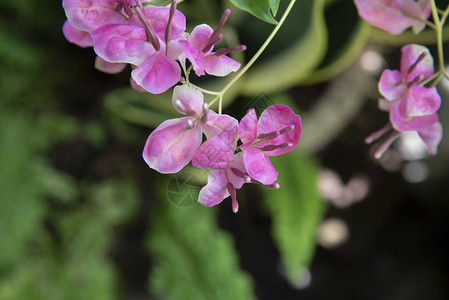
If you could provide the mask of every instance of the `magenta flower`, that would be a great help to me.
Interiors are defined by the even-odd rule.
[[[236,47],[219,49],[218,51],[212,52],[214,45],[221,41],[223,37],[220,31],[227,19],[230,13],[230,9],[226,9],[216,29],[214,31],[209,25],[203,24],[195,27],[189,37],[187,41],[180,41],[185,57],[191,62],[197,76],[205,75],[205,73],[216,76],[225,76],[239,69],[240,63],[226,56],[227,53],[246,50],[246,46],[241,45]],[[180,59],[183,60],[184,56]]]
[[[245,178],[241,174],[247,173],[246,172],[243,162],[243,153],[241,152],[232,156],[228,168],[224,169],[214,169],[209,175],[207,185],[202,188],[200,192],[198,201],[201,204],[209,207],[214,206],[222,202],[227,197],[231,196],[232,200],[232,209],[235,214],[239,208],[236,196],[236,190],[242,187],[245,182]]]
[[[301,133],[301,120],[299,115],[294,114],[292,110],[288,107],[283,105],[272,105],[263,111],[258,122],[256,114],[254,109],[250,109],[247,114],[243,117],[239,125],[239,135],[243,144],[239,147],[243,152],[243,159],[246,170],[251,178],[265,185],[273,184],[277,179],[278,173],[269,160],[268,156],[276,156],[287,152],[291,150],[298,144]]]
[[[372,25],[385,30],[392,34],[398,34],[402,32],[406,29],[413,26],[414,32],[420,32],[425,26],[425,21],[429,18],[431,11],[430,0],[418,0],[417,2],[413,0],[355,0],[355,1],[360,17]]]
[[[170,8],[148,6],[135,8],[139,21],[135,20],[126,24],[108,24],[101,27],[92,32],[93,43],[95,52],[106,61],[113,63],[129,63],[136,66],[131,75],[135,83],[151,93],[156,94],[164,92],[178,82],[181,77],[181,69],[175,61],[182,51],[178,41],[184,39],[185,21],[185,16],[172,5]]]
[[[385,99],[393,101],[401,98],[404,94],[406,90],[413,86],[415,86],[420,82],[434,74],[434,64],[432,56],[427,48],[421,45],[413,44],[405,45],[401,50],[402,54],[401,57],[400,70],[385,70],[382,74],[379,83],[379,91],[385,98]]]
[[[179,171],[191,161],[202,141],[201,119],[203,112],[208,113],[203,110],[203,94],[199,91],[187,85],[174,87],[173,100],[174,106],[179,112],[189,116],[165,121],[154,130],[149,136],[144,147],[143,153],[143,157],[146,163],[153,169],[161,173],[175,173]]]
[[[442,136],[442,128],[437,113],[441,103],[441,99],[435,87],[429,88],[419,85],[424,79],[428,78],[434,74],[433,59],[429,51],[426,47],[419,45],[407,45],[402,48],[402,52],[400,70],[385,70],[382,74],[379,84],[379,91],[386,99],[379,99],[379,109],[390,112],[390,121],[391,125],[389,125],[367,137],[366,142],[370,143],[380,137],[388,130],[392,128],[395,130],[390,136],[380,147],[375,154],[375,158],[380,158],[393,142],[399,136],[401,132],[410,131],[416,131],[419,135],[426,145],[429,154],[436,154],[437,148]]]

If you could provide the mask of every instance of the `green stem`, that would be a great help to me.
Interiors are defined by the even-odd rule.
[[[437,37],[438,61],[439,59],[439,70],[443,75],[446,73],[444,67],[443,43],[442,34],[442,24],[439,17],[438,12],[438,10],[435,3],[435,0],[432,0],[431,3],[433,19],[434,19],[435,29]]]
[[[222,101],[222,97],[229,88],[244,75],[247,70],[251,67],[260,56],[270,43],[279,30],[282,25],[290,12],[296,0],[291,0],[290,3],[284,13],[279,22],[273,30],[271,34],[257,52],[252,58],[226,86],[219,92],[221,96],[219,104],[219,111],[221,111]]]

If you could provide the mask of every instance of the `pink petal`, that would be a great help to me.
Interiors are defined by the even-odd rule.
[[[243,151],[243,158],[245,167],[250,177],[260,182],[265,185],[269,185],[274,183],[277,179],[278,173],[273,166],[268,158],[263,151],[250,147]]]
[[[419,131],[418,132],[418,133],[420,137],[426,145],[427,146],[427,150],[429,154],[434,155],[437,153],[437,148],[442,138],[442,134],[443,130],[442,126],[440,122],[437,122],[432,125]]]
[[[208,182],[206,186],[202,188],[199,194],[199,200],[198,198],[199,203],[205,206],[210,207],[218,204],[222,202],[224,198],[228,197],[229,193],[227,188],[228,182],[225,170],[213,170],[210,174],[208,178]]]
[[[148,92],[145,89],[138,85],[132,77],[130,77],[130,84],[133,89],[139,92]]]
[[[385,30],[393,34],[399,34],[409,27],[421,22],[417,20],[406,16],[402,11],[406,11],[408,13],[419,17],[419,6],[412,0],[409,1],[405,0],[355,0],[359,15],[367,22],[377,27]]]
[[[403,78],[400,72],[396,70],[385,69],[382,74],[378,85],[379,91],[386,99],[391,100],[395,100],[401,97],[405,89],[405,83],[403,82]]]
[[[85,48],[93,46],[93,42],[90,33],[77,29],[71,25],[69,21],[67,20],[66,20],[63,26],[63,33],[65,37],[68,41],[77,45],[80,47]]]
[[[401,49],[402,54],[401,59],[401,64],[400,68],[403,79],[409,82],[418,76],[422,76],[423,79],[430,77],[434,74],[434,64],[432,56],[427,48],[421,45],[414,44],[410,44],[405,46]],[[427,55],[414,67],[413,71],[409,74],[410,67],[415,64],[417,60],[423,52]]]
[[[239,124],[238,128],[238,132],[240,139],[244,145],[249,144],[256,140],[257,134],[257,116],[255,110],[256,109],[251,108],[253,109],[248,110],[247,114],[243,117]]]
[[[161,173],[175,173],[179,171],[190,162],[201,143],[201,129],[197,126],[190,128],[187,124],[189,120],[193,121],[194,119],[190,117],[182,117],[184,118],[172,119],[165,121],[156,128],[149,136],[146,142],[143,152],[143,157],[145,161],[150,167]]]
[[[405,118],[400,114],[399,110],[400,102],[395,102],[397,103],[393,103],[390,112],[390,120],[394,128],[398,131],[418,131],[433,125],[434,123],[438,121],[438,117],[437,113],[429,115],[412,117]]]
[[[115,74],[119,73],[124,70],[127,64],[123,63],[111,63],[106,61],[99,56],[97,56],[95,62],[95,68],[98,70],[108,74]]]
[[[290,107],[283,105],[272,105],[263,111],[258,122],[258,134],[269,133],[275,131],[281,131],[292,125],[293,129],[274,138],[258,143],[256,147],[261,148],[270,145],[292,144],[290,147],[282,148],[264,152],[268,156],[276,156],[291,151],[298,144],[301,134],[302,129],[300,116],[295,114]]]
[[[168,21],[170,8],[168,7],[164,7],[147,5],[145,8],[145,14],[148,19],[152,30],[159,38],[165,42],[165,33]],[[176,10],[172,20],[171,27],[171,39],[175,39],[186,30],[186,19],[183,13],[178,10]]]
[[[204,47],[205,47],[207,43],[209,38],[213,32],[213,30],[209,25],[205,24],[201,24],[201,25],[196,26],[192,31],[188,39],[189,43],[195,48],[200,51],[202,51]]]
[[[137,84],[141,86],[149,92],[153,94],[159,94],[166,91],[180,80],[181,76],[181,71],[179,65],[166,57],[160,52],[159,52],[146,60],[141,66],[132,71],[131,75]]]
[[[121,24],[126,22],[126,19],[120,13],[115,10],[119,1],[89,0],[63,0],[62,3],[67,17],[71,24],[77,29],[90,32],[106,24]]]
[[[431,13],[431,4],[429,0],[418,0],[417,3],[419,7],[419,12],[422,20],[427,20]],[[420,22],[413,25],[413,30],[416,34],[420,32],[424,29],[426,25],[425,22]]]
[[[97,54],[105,60],[111,62],[124,63],[128,63],[136,65],[140,65],[150,56],[154,55],[155,51],[151,44],[146,41],[145,28],[131,25],[125,25],[109,24],[99,28],[92,33],[92,36],[94,44],[94,49]]]
[[[192,115],[200,115],[203,109],[204,97],[201,91],[187,84],[185,84],[180,86],[176,86],[173,91],[172,103],[176,110],[182,114]],[[182,110],[176,103],[180,103],[183,108]]]
[[[203,53],[199,50],[197,49],[187,41],[179,41],[180,45],[181,45],[185,55],[187,59],[191,62],[197,76],[200,76],[205,75],[204,68],[204,60]]]
[[[379,99],[378,102],[378,108],[383,111],[389,112],[393,103],[393,101],[383,99]]]
[[[202,129],[206,136],[208,138],[225,133],[230,133],[229,137],[237,139],[238,125],[238,121],[234,118],[228,115],[219,115],[213,112],[214,111],[209,111],[207,122],[205,124],[201,124]]]
[[[225,133],[212,137],[207,140],[200,146],[198,150],[195,154],[192,160],[192,165],[198,168],[205,169],[225,169],[229,168],[232,156],[234,154],[236,146],[236,135],[233,136],[229,133],[225,132]]]
[[[240,67],[241,64],[225,55],[216,56],[212,53],[204,57],[204,68],[205,72],[211,75],[218,76],[226,76],[232,72],[237,71]]]
[[[244,178],[234,173],[233,169],[235,169],[239,171],[239,173],[246,174],[247,174],[243,159],[243,152],[239,152],[232,157],[230,168],[227,172],[228,174],[229,182],[237,189],[241,188],[245,182]]]
[[[407,116],[411,117],[429,115],[435,113],[439,108],[441,104],[441,98],[437,91],[435,87],[428,88],[421,86],[415,85],[410,88],[404,95],[402,102],[401,100],[400,112],[403,116]],[[405,107],[405,115],[403,111]]]

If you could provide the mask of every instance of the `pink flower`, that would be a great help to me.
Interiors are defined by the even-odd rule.
[[[400,70],[385,70],[382,74],[379,83],[379,92],[388,100],[394,101],[402,97],[402,96],[408,88],[415,86],[420,82],[434,74],[434,64],[432,56],[427,48],[421,45],[413,44],[405,45],[401,50],[402,54],[401,57]]]
[[[187,85],[175,87],[172,100],[175,107],[179,112],[189,116],[165,121],[154,130],[149,136],[144,147],[143,153],[143,157],[149,167],[161,173],[175,173],[179,171],[191,161],[202,141],[202,133],[200,124],[203,111],[203,94],[199,91]]]
[[[185,56],[192,64],[197,76],[205,75],[205,73],[216,76],[225,76],[239,69],[241,63],[239,63],[225,55],[230,52],[242,51],[246,50],[246,46],[237,46],[232,48],[220,49],[216,52],[212,52],[214,45],[218,43],[223,37],[219,32],[226,21],[230,13],[228,8],[223,15],[215,31],[209,26],[205,24],[199,25],[194,28],[187,41],[180,41]],[[182,60],[185,59],[183,55]]]
[[[65,37],[68,41],[77,45],[80,47],[84,48],[91,47],[93,46],[93,42],[90,33],[77,29],[71,25],[71,24],[67,19],[64,23],[63,28],[63,33]]]
[[[128,22],[126,16],[129,11],[129,6],[133,6],[137,4],[132,0],[63,0],[62,3],[68,20],[74,28],[89,33],[98,28],[106,24],[120,24]],[[127,16],[131,18],[131,15]]]
[[[403,47],[402,51],[400,71],[396,70],[385,70],[382,74],[379,84],[379,91],[386,99],[379,99],[379,108],[390,113],[390,122],[391,124],[376,132],[367,137],[366,142],[370,143],[382,136],[386,131],[392,128],[395,130],[390,136],[379,148],[375,154],[375,158],[380,158],[383,154],[400,134],[401,132],[410,131],[416,131],[427,146],[428,154],[436,154],[437,148],[442,136],[442,128],[437,113],[441,103],[441,99],[435,87],[428,88],[418,84],[434,74],[433,59],[428,49],[424,46],[411,44]]]
[[[250,109],[247,114],[243,117],[239,125],[239,135],[243,144],[239,147],[243,152],[243,159],[246,170],[251,178],[265,185],[273,184],[277,179],[278,173],[269,160],[268,156],[276,156],[287,152],[293,149],[298,144],[301,133],[301,120],[299,115],[294,114],[292,110],[288,107],[283,105],[272,105],[263,111],[258,122],[256,114],[254,109]]]
[[[181,76],[181,70],[179,66],[175,61],[181,53],[181,48],[178,41],[184,38],[185,22],[185,16],[174,8],[146,6],[146,7],[137,7],[135,10],[138,16],[139,22],[136,19],[128,24],[108,24],[101,27],[92,32],[93,43],[95,52],[106,61],[112,63],[129,63],[136,66],[131,75],[136,84],[142,87],[150,93],[157,94],[164,92],[178,82]]]
[[[406,29],[413,26],[414,32],[420,32],[425,26],[425,22],[430,15],[431,11],[430,0],[419,0],[416,2],[413,0],[355,0],[355,1],[360,17],[372,25],[385,30],[392,34],[398,34],[402,32]]]
[[[198,200],[200,204],[210,207],[218,204],[231,195],[232,201],[232,209],[235,214],[239,208],[236,196],[236,189],[240,189],[245,182],[244,176],[239,175],[246,173],[246,171],[243,162],[243,153],[241,152],[232,156],[230,160],[229,167],[225,169],[214,169],[209,175],[207,185],[201,189]]]

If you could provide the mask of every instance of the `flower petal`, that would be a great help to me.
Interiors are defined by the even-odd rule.
[[[235,172],[237,172],[241,174],[247,174],[243,159],[243,152],[239,152],[232,157],[230,168],[227,172],[228,174],[229,182],[237,189],[241,188],[245,182],[244,178],[236,174]]]
[[[225,55],[216,56],[212,53],[204,57],[204,68],[205,72],[211,75],[218,76],[223,77],[221,76],[226,76],[232,72],[237,71],[240,67],[240,63],[232,59]]]
[[[396,100],[401,97],[405,89],[405,83],[403,82],[403,78],[400,72],[396,70],[385,69],[382,74],[378,86],[379,91],[386,99],[391,101]]]
[[[63,0],[62,3],[67,17],[74,28],[85,31],[90,32],[106,24],[118,24],[125,23],[126,21],[125,17],[115,10],[119,1],[95,0]]]
[[[406,14],[413,15],[420,17],[419,6],[412,0],[355,0],[355,3],[358,9],[358,12],[361,18],[372,25],[385,30],[392,34],[399,34],[409,27],[421,22],[413,18],[407,17]]]
[[[400,112],[400,102],[395,102],[397,103],[393,103],[390,112],[390,120],[392,124],[395,129],[401,132],[406,131],[418,131],[422,130],[431,126],[438,121],[438,115],[435,113],[430,115],[411,117],[405,118]]]
[[[257,116],[254,108],[250,108],[247,113],[241,120],[238,127],[238,132],[240,139],[244,145],[249,144],[256,140],[257,134]]]
[[[277,179],[278,173],[275,169],[271,163],[269,159],[264,152],[258,149],[250,147],[243,151],[243,158],[245,167],[250,177],[260,182],[265,185],[269,185],[274,183]]]
[[[145,14],[149,22],[151,29],[161,40],[165,42],[165,33],[167,25],[170,12],[170,8],[158,6],[146,5],[145,8]],[[171,40],[176,39],[185,31],[186,27],[186,19],[183,13],[176,9],[171,24]]]
[[[201,143],[201,129],[197,126],[192,128],[188,126],[188,120],[194,120],[190,117],[184,117],[182,118],[166,120],[155,129],[149,136],[146,142],[143,152],[143,157],[146,163],[153,169],[164,174],[171,173],[175,173],[179,171],[190,162]]]
[[[95,53],[107,61],[119,63],[128,63],[136,65],[141,65],[145,60],[156,52],[150,43],[146,42],[145,28],[132,25],[125,25],[110,24],[103,26],[92,32]]]
[[[437,122],[432,125],[419,131],[418,132],[418,133],[420,137],[426,145],[427,146],[427,150],[429,154],[434,155],[437,153],[437,148],[442,138],[442,134],[443,130],[442,126],[440,122]]]
[[[402,102],[401,100],[400,112],[403,116],[408,117],[420,116],[429,115],[435,113],[439,108],[441,104],[441,98],[437,91],[435,87],[428,88],[421,86],[415,85],[410,88],[404,95]],[[403,106],[405,106],[405,115],[403,112]]]
[[[268,156],[276,156],[290,151],[297,146],[300,138],[302,129],[300,116],[295,114],[290,107],[283,105],[272,105],[263,111],[258,122],[258,134],[269,133],[275,131],[279,131],[282,133],[274,138],[263,141],[257,144],[258,149],[266,146],[270,146],[286,144],[291,144],[291,146],[276,149],[264,152]],[[291,126],[293,129],[285,133],[281,131]]]
[[[63,33],[65,37],[68,41],[77,45],[80,47],[85,48],[93,46],[93,42],[90,33],[87,32],[82,30],[77,29],[71,25],[69,21],[67,20],[66,20],[63,26]]]
[[[418,76],[422,76],[423,79],[427,78],[434,74],[434,62],[431,54],[430,53],[429,49],[424,46],[415,44],[410,44],[405,46],[401,50],[402,54],[401,59],[401,64],[400,68],[403,79],[409,82]],[[417,59],[425,52],[425,57],[417,64],[415,66]],[[415,65],[411,73],[409,73],[410,69],[412,65]]]
[[[208,138],[225,133],[229,133],[231,138],[237,138],[238,126],[238,121],[234,118],[228,115],[219,115],[210,110],[208,116],[206,124],[201,124],[202,129],[206,136]]]
[[[236,141],[236,135],[232,136],[230,133],[226,132],[225,133],[212,137],[207,140],[200,146],[198,150],[195,154],[192,160],[192,165],[198,168],[205,169],[225,169],[229,168],[231,161],[232,155],[234,154],[236,146],[235,139]]]
[[[194,47],[194,46],[187,41],[180,40],[179,42],[182,47],[184,54],[189,61],[191,62],[197,76],[200,76],[205,75],[204,68],[204,58],[202,52]]]
[[[202,188],[199,194],[198,202],[203,205],[209,207],[216,205],[222,202],[224,198],[228,197],[229,193],[227,188],[228,182],[225,170],[213,170],[209,175],[207,185]]]
[[[202,25],[199,25],[194,28],[189,36],[188,40],[191,45],[198,50],[202,52],[203,48],[205,47],[207,43],[209,38],[213,32],[213,30],[209,25],[205,24],[200,24]]]
[[[106,61],[99,56],[97,56],[95,62],[95,68],[98,70],[108,74],[115,74],[119,73],[124,70],[127,64],[123,63],[111,63]]]
[[[193,115],[200,115],[202,111],[202,107],[204,102],[204,97],[202,92],[195,88],[187,84],[185,84],[180,86],[176,86],[173,91],[172,102],[175,109],[182,114]],[[183,109],[181,109],[178,104],[177,106],[178,100],[181,105]]]
[[[131,75],[137,84],[141,86],[149,92],[153,94],[159,94],[166,91],[180,80],[181,76],[181,70],[178,64],[164,56],[160,51],[153,56],[149,58],[140,66],[132,71]]]

